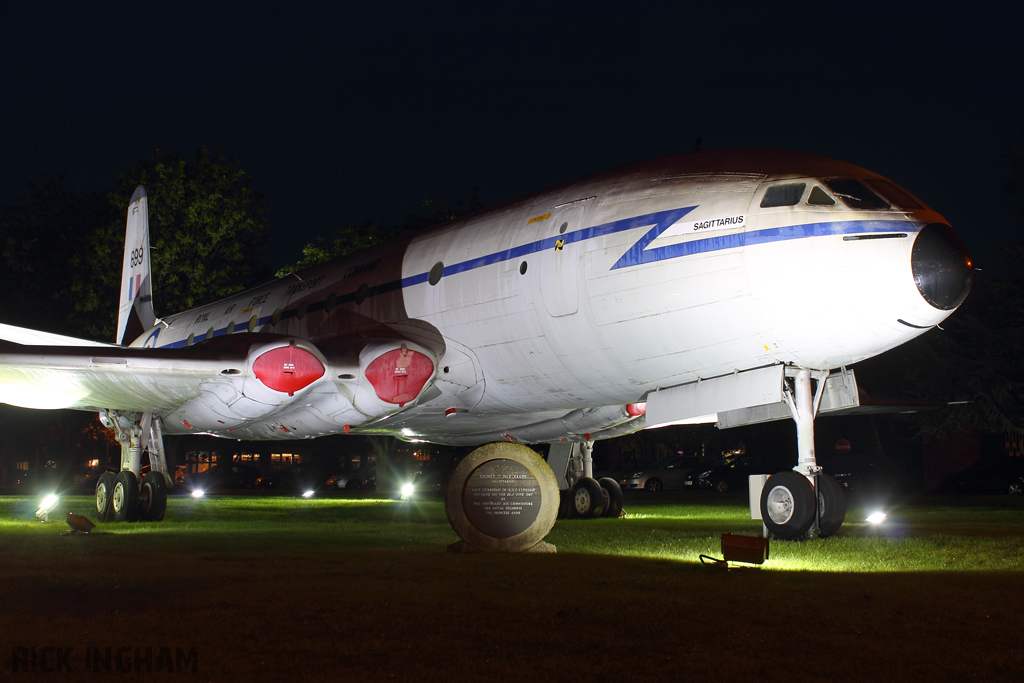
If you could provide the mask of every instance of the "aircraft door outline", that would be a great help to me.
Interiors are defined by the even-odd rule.
[[[543,251],[539,260],[540,275],[539,280],[540,294],[546,310],[551,317],[560,317],[575,314],[579,308],[579,288],[580,246],[566,237],[582,228],[585,210],[585,205],[577,204],[553,211],[551,217],[546,223],[551,226],[551,232],[547,236],[556,238],[553,247]]]

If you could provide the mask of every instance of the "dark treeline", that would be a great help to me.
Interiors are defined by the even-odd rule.
[[[105,192],[82,192],[66,187],[62,174],[49,176],[29,187],[29,196],[17,205],[0,206],[0,245],[4,266],[0,278],[5,293],[0,318],[4,322],[104,341],[113,340],[122,265],[126,209],[136,185],[146,185],[149,204],[151,249],[155,304],[158,315],[176,312],[230,294],[271,276],[260,260],[271,226],[258,193],[253,188],[253,179],[240,168],[238,161],[225,158],[221,150],[198,149],[193,160],[159,151],[119,175]]]
[[[896,349],[857,365],[858,376],[867,387],[885,395],[915,399],[965,402],[943,410],[928,411],[908,418],[920,433],[941,438],[958,431],[1024,433],[1024,256],[1024,154],[1011,149],[1007,154],[1012,174],[1003,187],[1018,203],[1018,222],[1015,239],[1007,243],[995,245],[993,263],[980,265],[972,291],[963,304],[941,326]],[[1021,142],[1024,143],[1024,121],[1021,117]]]

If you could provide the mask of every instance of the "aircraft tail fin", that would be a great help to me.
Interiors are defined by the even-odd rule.
[[[149,243],[148,214],[148,204],[145,186],[139,185],[133,194],[127,211],[126,232],[118,315],[116,342],[121,345],[128,345],[156,323],[156,319],[152,304],[152,290]]]

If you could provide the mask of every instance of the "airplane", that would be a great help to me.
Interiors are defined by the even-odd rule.
[[[0,339],[15,342],[0,351],[0,402],[31,408],[95,410],[122,444],[121,472],[102,476],[95,492],[100,521],[163,518],[169,484],[162,434],[206,434],[242,440],[299,439],[343,432],[453,445],[550,444],[547,462],[562,493],[561,509],[587,518],[621,510],[622,493],[615,481],[592,479],[593,442],[668,424],[716,423],[721,428],[793,418],[799,439],[795,468],[769,476],[758,501],[765,527],[778,538],[835,534],[846,515],[840,486],[817,466],[813,439],[816,414],[859,410],[853,364],[907,342],[939,324],[966,299],[975,273],[966,246],[943,217],[898,184],[855,165],[805,153],[763,149],[725,149],[670,155],[596,174],[323,264],[185,312],[158,319],[153,309],[146,190],[139,186],[128,208],[116,343],[100,343],[0,324]],[[151,471],[141,477],[143,452],[148,452]]]

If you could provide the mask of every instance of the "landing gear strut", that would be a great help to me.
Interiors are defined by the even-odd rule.
[[[99,521],[162,521],[166,509],[167,493],[173,482],[167,472],[160,419],[149,413],[123,413],[119,411],[105,411],[100,414],[101,423],[114,431],[121,446],[121,460],[119,473],[106,472],[99,477],[96,489],[96,507]],[[143,450],[149,454],[150,471],[143,476],[141,463]]]
[[[576,518],[587,519],[601,517],[619,517],[622,511],[623,499],[621,488],[613,479],[603,478],[599,481],[593,478],[593,467],[592,458],[593,440],[582,442],[560,442],[551,445],[547,460],[555,474],[562,496],[562,503],[559,509],[559,518]]]
[[[846,507],[842,488],[835,479],[823,473],[817,464],[814,446],[814,421],[829,372],[815,373],[816,391],[812,394],[812,371],[804,368],[786,368],[785,398],[797,427],[798,463],[794,470],[778,473],[769,477],[761,492],[760,509],[764,525],[773,536],[783,539],[794,539],[802,536],[823,537],[836,533],[844,522]]]

